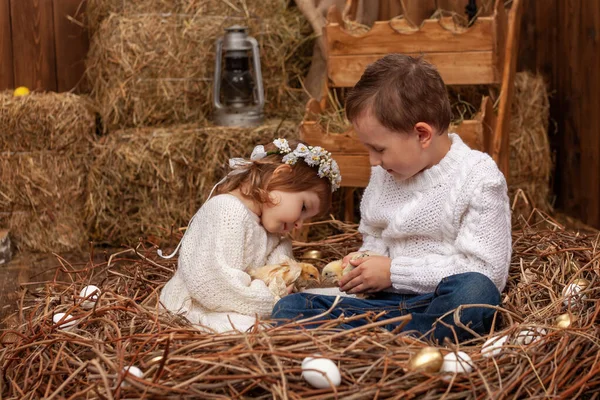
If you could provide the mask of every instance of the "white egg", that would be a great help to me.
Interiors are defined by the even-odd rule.
[[[85,299],[81,304],[82,308],[88,310],[93,308],[101,292],[97,286],[92,285],[88,285],[83,288],[80,293],[80,298]]]
[[[532,328],[523,330],[519,333],[515,339],[515,343],[521,345],[528,345],[537,341],[541,339],[541,337],[547,334],[547,331],[543,328]]]
[[[77,320],[74,320],[74,318],[70,316],[66,316],[66,313],[57,313],[53,315],[53,320],[54,324],[58,324],[61,319],[63,320],[58,327],[59,329],[67,331],[71,331],[77,324]]]
[[[562,292],[564,298],[562,303],[567,306],[574,306],[578,305],[578,302],[587,298],[586,294],[579,294],[583,289],[579,284],[571,283],[564,288]]]
[[[129,366],[123,368],[123,372],[125,376],[123,381],[121,382],[121,386],[125,388],[131,386],[125,380],[125,378],[126,380],[128,375],[132,375],[138,378],[143,378],[143,374],[144,375],[142,370],[136,366]]]
[[[496,336],[489,338],[483,345],[481,351],[482,356],[487,357],[494,357],[498,355],[502,352],[502,348],[507,341],[509,337],[505,335],[500,337]]]
[[[441,377],[446,381],[451,380],[451,375],[447,374],[453,374],[463,373],[468,374],[473,370],[473,364],[472,360],[469,355],[464,352],[460,351],[456,353],[452,352],[445,355],[443,363],[440,372],[445,373],[447,375]]]
[[[330,388],[332,384],[335,386],[339,386],[341,382],[341,374],[336,364],[331,360],[324,358],[320,358],[306,357],[302,363],[302,377],[311,385],[316,388],[322,389],[325,388]]]

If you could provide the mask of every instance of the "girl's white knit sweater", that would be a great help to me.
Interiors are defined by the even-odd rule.
[[[164,307],[175,313],[182,314],[193,323],[205,326],[220,332],[232,329],[231,322],[238,330],[244,330],[254,324],[255,316],[269,317],[276,301],[274,296],[262,280],[252,280],[245,271],[250,267],[278,263],[293,255],[291,242],[278,235],[268,233],[260,223],[259,217],[247,208],[237,197],[227,194],[222,194],[209,199],[196,213],[182,241],[177,270],[161,291],[160,300]]]
[[[362,250],[370,250],[392,258],[391,273],[392,287],[388,290],[399,293],[432,293],[444,277],[465,272],[479,272],[490,278],[501,292],[504,288],[508,275],[511,253],[511,217],[505,178],[493,160],[486,154],[471,149],[455,134],[449,134],[452,144],[449,152],[438,164],[405,181],[398,182],[381,167],[373,167],[369,184],[365,191],[361,204],[361,221],[359,229],[363,236]]]

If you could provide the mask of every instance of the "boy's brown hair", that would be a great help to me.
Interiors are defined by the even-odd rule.
[[[448,129],[452,116],[451,109],[446,87],[436,68],[421,57],[415,58],[400,54],[389,54],[368,66],[358,82],[350,92],[346,100],[345,110],[348,120],[354,122],[364,111],[370,111],[384,127],[394,131],[407,133],[412,132],[416,123],[425,122],[436,128],[440,134]]]
[[[331,183],[327,177],[319,178],[317,168],[309,166],[302,160],[298,160],[294,165],[290,165],[292,173],[280,173],[273,176],[275,169],[280,166],[286,164],[282,162],[282,154],[270,154],[263,158],[252,162],[246,172],[229,176],[223,184],[219,185],[216,191],[218,194],[227,193],[239,188],[243,196],[259,204],[267,204],[272,203],[268,193],[273,190],[288,192],[295,192],[312,191],[316,193],[320,201],[319,216],[324,216],[329,211],[332,201],[332,188]],[[266,152],[278,150],[273,143],[264,146]],[[297,140],[287,140],[290,148],[295,149],[299,143]]]

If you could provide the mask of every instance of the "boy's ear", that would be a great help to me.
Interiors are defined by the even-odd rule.
[[[279,165],[275,170],[274,169],[273,176],[275,176],[282,173],[291,173],[292,171],[292,167],[288,164],[281,164],[283,165]]]
[[[419,141],[422,147],[426,148],[430,146],[434,135],[435,135],[435,131],[432,126],[424,122],[419,122],[415,124],[414,129],[418,136]]]

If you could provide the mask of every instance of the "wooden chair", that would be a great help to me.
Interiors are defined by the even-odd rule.
[[[497,114],[488,97],[484,97],[479,111],[474,119],[463,121],[453,128],[470,147],[486,152],[491,155],[507,178],[509,174],[509,135],[510,111],[514,85],[522,9],[522,0],[514,0],[507,15],[503,0],[495,0],[493,15],[477,18],[471,26],[460,31],[450,28],[453,23],[450,18],[426,19],[419,28],[412,27],[405,19],[394,19],[387,21],[378,21],[366,34],[356,35],[349,33],[338,9],[334,6],[330,8],[323,32],[327,56],[327,81],[324,89],[353,87],[368,65],[389,53],[420,55],[435,65],[447,85],[500,85]],[[319,145],[331,152],[340,166],[343,187],[365,187],[368,183],[370,172],[368,154],[351,129],[341,134],[328,132],[319,122],[319,115],[324,113],[329,106],[326,94],[320,102],[312,98],[307,104],[304,119],[300,126],[300,138],[313,145]],[[347,191],[345,199],[346,207],[346,218],[350,221],[353,212],[352,191]],[[357,0],[349,0],[350,15],[355,7]]]

